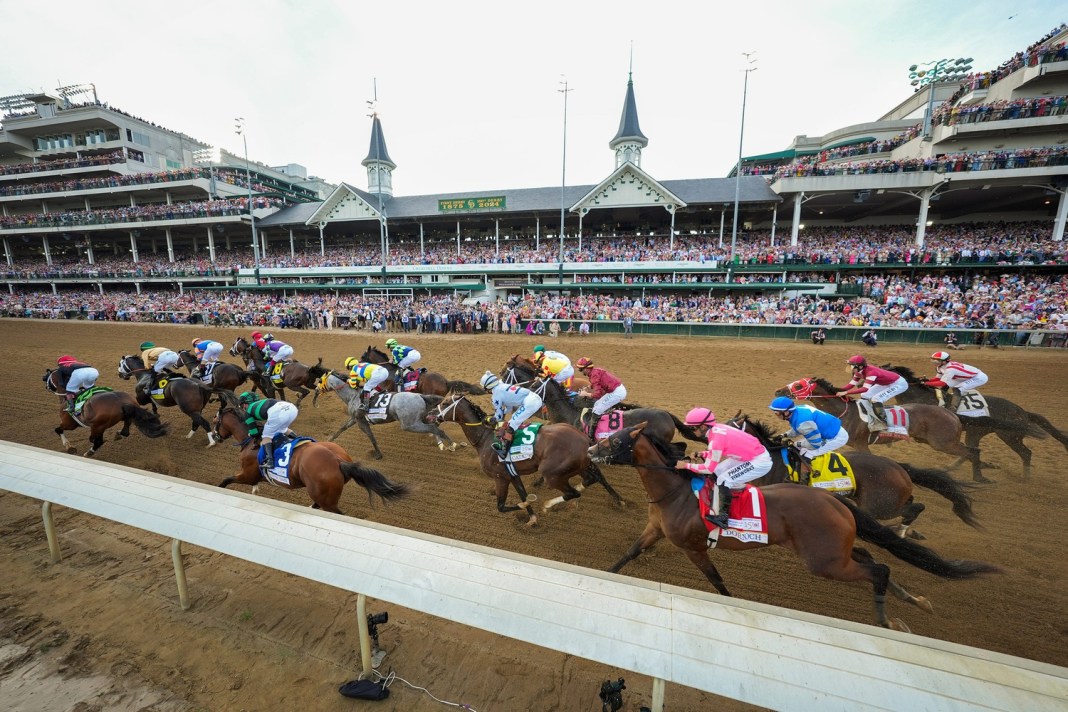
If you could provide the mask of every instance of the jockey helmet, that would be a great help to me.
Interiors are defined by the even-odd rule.
[[[150,341],[146,341],[141,343],[139,349],[143,351],[150,349],[155,348],[155,344]]]
[[[272,333],[268,333],[263,335],[263,337],[262,337],[264,341],[269,342],[275,340],[275,338],[273,334]]]
[[[251,335],[251,339],[257,340],[263,337],[262,333],[258,331],[254,331]]]
[[[61,355],[57,360],[57,365],[62,366],[72,364],[78,362],[73,356],[67,355]]]
[[[533,352],[536,354],[540,353],[544,353],[546,349],[544,345],[539,345],[534,346]]]
[[[715,415],[709,408],[697,407],[690,410],[686,415],[684,421],[687,426],[694,426],[709,425],[715,422]]]
[[[593,366],[594,362],[590,359],[585,357],[580,357],[575,364],[577,368],[582,369],[588,368]]]
[[[785,396],[781,396],[774,399],[769,406],[770,409],[777,412],[787,412],[795,408],[794,402],[789,398]]]
[[[949,353],[943,351],[939,351],[934,353],[930,355],[931,360],[943,362],[944,361],[948,361],[952,358]]]
[[[345,360],[345,367],[350,370],[356,367],[359,363],[359,359],[356,357],[350,357]]]
[[[847,360],[847,363],[852,366],[860,366],[862,367],[867,365],[866,359],[861,355],[858,354],[851,357]]]
[[[491,389],[500,383],[499,378],[490,371],[486,371],[480,379],[479,382],[481,387],[485,389]]]
[[[239,403],[246,405],[254,402],[258,399],[251,391],[247,391],[240,394],[238,398]]]
[[[386,344],[387,348],[393,349],[399,345],[396,339],[392,338],[391,338],[386,341]]]
[[[198,337],[199,338],[194,338],[192,341],[192,345],[195,347],[204,340],[202,340],[202,339]]]

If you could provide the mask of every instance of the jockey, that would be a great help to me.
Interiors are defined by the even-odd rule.
[[[852,380],[834,395],[841,397],[856,395],[872,403],[876,417],[886,424],[884,402],[908,390],[908,384],[904,377],[894,372],[879,368],[868,364],[863,356],[858,354],[851,357],[847,360],[853,375]]]
[[[401,391],[401,385],[405,377],[410,370],[421,358],[420,352],[413,348],[408,346],[400,345],[395,338],[391,338],[386,341],[386,347],[389,349],[392,363],[398,367],[395,378],[397,385],[397,389]]]
[[[492,446],[502,461],[507,455],[514,435],[530,417],[534,415],[542,408],[543,402],[540,396],[526,388],[518,385],[510,385],[502,383],[497,376],[487,370],[479,380],[480,386],[490,392],[495,411],[494,416],[497,422],[503,423],[509,409],[514,408],[507,423],[497,429]]]
[[[549,375],[560,385],[568,389],[568,382],[574,374],[574,369],[569,358],[560,352],[548,350],[542,345],[535,345],[533,362],[540,367],[544,375]]]
[[[848,442],[849,434],[843,427],[840,419],[828,413],[806,406],[797,406],[789,397],[781,396],[774,399],[768,407],[783,420],[788,421],[791,427],[785,434],[788,439],[795,440],[804,457],[810,461],[819,456],[837,450]]]
[[[589,422],[583,424],[591,441],[595,439],[595,431],[600,418],[614,406],[623,401],[627,394],[627,390],[619,378],[606,370],[595,366],[592,360],[585,357],[580,357],[576,364],[580,372],[590,380],[590,387],[582,390],[579,395],[596,399],[592,407]]]
[[[260,444],[265,448],[265,457],[261,467],[266,479],[266,471],[273,465],[273,453],[279,437],[292,432],[288,429],[299,413],[296,405],[285,401],[258,397],[251,392],[244,392],[238,398],[238,402],[245,408],[247,416],[245,422],[249,427],[249,434],[253,435],[263,422]]]
[[[273,367],[280,364],[293,355],[293,348],[287,344],[274,338],[272,334],[267,334],[262,337],[265,345],[262,349],[266,362],[264,368],[265,374],[270,375]]]
[[[179,357],[177,353],[164,347],[159,347],[150,341],[140,343],[141,358],[146,370],[137,383],[135,387],[145,390],[149,389],[153,382],[153,378],[165,373],[169,376],[175,375],[169,369],[178,363]]]
[[[197,338],[192,339],[193,355],[198,359],[199,363],[198,367],[190,374],[194,377],[201,377],[208,371],[212,364],[216,363],[224,347],[220,342]]]
[[[253,331],[250,336],[253,345],[263,352],[266,348],[267,339],[264,338],[264,334],[259,331]]]
[[[388,378],[389,373],[387,369],[381,365],[362,362],[356,357],[349,357],[345,362],[345,366],[349,371],[348,385],[354,389],[360,388],[360,409],[366,410],[368,406],[370,395],[373,391],[379,390],[378,386]]]
[[[963,392],[970,390],[975,390],[988,382],[988,376],[977,368],[951,360],[950,354],[943,351],[932,353],[930,358],[936,365],[936,377],[931,379],[924,379],[924,385],[944,390],[950,397],[944,406],[955,413],[960,404]]]
[[[99,376],[98,370],[80,362],[72,356],[64,355],[57,359],[57,371],[58,387],[64,389],[64,397],[63,410],[73,413],[76,396],[82,391],[88,388],[94,387]]]
[[[708,408],[698,407],[689,411],[685,418],[685,424],[694,427],[698,436],[707,435],[708,450],[698,454],[706,459],[704,463],[692,463],[678,462],[675,468],[703,475],[710,481],[714,478],[720,493],[720,506],[718,512],[707,515],[707,520],[722,529],[728,526],[728,513],[733,490],[743,490],[745,484],[769,473],[773,464],[770,454],[757,438],[736,428],[716,423],[714,413]]]

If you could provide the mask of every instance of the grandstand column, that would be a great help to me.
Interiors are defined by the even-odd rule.
[[[458,257],[460,254],[460,222],[457,218],[456,227],[456,253]]]
[[[91,265],[95,264],[94,253],[90,235],[86,234],[85,238],[86,240],[86,244],[87,256],[89,264]]]
[[[930,198],[934,194],[938,187],[937,187],[922,190],[919,197],[921,201],[919,215],[917,221],[916,238],[915,243],[918,248],[924,247],[926,227],[929,209]]]
[[[674,250],[675,232],[675,210],[673,205],[670,208],[671,219],[670,224],[669,249]]]
[[[791,228],[791,246],[797,246],[801,215],[801,208],[804,201],[804,191],[798,193],[795,199]]]
[[[425,258],[424,233],[424,225],[421,221],[419,224],[420,236],[420,256]]]
[[[215,247],[213,229],[211,225],[208,225],[206,229],[207,233],[209,259],[213,264],[216,260]]]
[[[132,257],[133,262],[135,263],[139,262],[139,256],[138,247],[135,234],[132,230],[129,234],[131,249],[130,249]]]
[[[1063,240],[1066,221],[1068,217],[1068,190],[1061,189],[1058,190],[1060,197],[1056,214],[1052,239],[1059,242]]]
[[[51,266],[52,264],[51,254],[49,241],[47,234],[42,236],[43,243],[43,247],[47,265]]]
[[[535,241],[536,239],[535,248],[536,251],[540,249],[540,216],[536,216],[536,226]]]
[[[582,225],[584,216],[582,212],[579,213],[578,238],[578,249],[580,253],[582,249]]]
[[[136,207],[136,202],[133,193],[129,194],[129,199],[130,207]]]
[[[495,254],[499,256],[499,243],[500,239],[499,230],[499,219],[495,219]]]
[[[321,256],[325,256],[325,246],[324,227],[324,223],[320,222],[318,226],[319,228],[320,244]],[[295,256],[294,251],[293,236],[293,232],[291,228],[290,235],[291,257]]]
[[[5,255],[5,259],[7,266],[13,266],[13,260],[8,240],[5,236],[3,239],[3,246]]]
[[[268,253],[268,244],[269,238],[266,230],[260,230],[261,246],[261,256],[265,258]]]
[[[168,261],[172,263],[175,261],[174,250],[172,235],[170,228],[165,228],[165,233],[168,256]]]
[[[726,205],[722,211],[721,209],[721,215],[719,231],[719,246],[721,249],[724,245],[723,239],[724,237],[725,219]]]
[[[777,203],[773,207],[773,212],[770,238],[771,236],[771,247],[775,247],[775,238],[777,222]]]

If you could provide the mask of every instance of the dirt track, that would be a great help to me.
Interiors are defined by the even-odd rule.
[[[67,510],[57,513],[65,561],[49,567],[37,503],[0,493],[0,529],[5,572],[0,637],[38,650],[43,668],[64,659],[68,675],[93,672],[121,682],[109,709],[123,709],[151,689],[156,709],[352,709],[334,690],[359,667],[353,597],[200,549],[187,552],[193,610],[178,609],[164,540]],[[1033,482],[1023,483],[1018,459],[1007,447],[988,437],[982,457],[1002,468],[987,473],[998,482],[975,493],[976,510],[987,531],[975,532],[953,516],[947,502],[929,491],[916,491],[928,508],[916,525],[946,558],[980,558],[1009,568],[1005,575],[967,582],[945,582],[883,555],[905,587],[930,597],[937,610],[933,617],[893,600],[889,612],[906,620],[913,633],[1068,666],[1068,577],[1063,557],[1068,486],[1062,465],[1065,449],[1053,440],[1028,441],[1035,451]],[[629,505],[620,511],[600,489],[589,490],[574,506],[543,516],[537,530],[527,530],[515,516],[496,513],[489,479],[482,475],[470,449],[441,454],[425,436],[409,435],[390,425],[375,430],[387,458],[376,465],[392,478],[418,485],[410,501],[370,508],[362,489],[349,485],[340,505],[348,515],[602,570],[613,563],[640,532],[645,521],[644,492],[631,468],[606,468],[606,475]],[[476,709],[597,709],[600,680],[627,676],[626,711],[648,703],[647,680],[407,611],[390,607],[390,622],[381,632],[387,667],[445,699],[470,704]],[[849,347],[758,341],[596,337],[553,342],[573,358],[587,354],[624,378],[631,400],[681,413],[699,402],[727,415],[741,409],[764,418],[773,389],[799,376],[822,375],[843,383]],[[114,374],[119,357],[147,338],[177,350],[202,333],[227,344],[244,332],[146,325],[1,321],[0,334],[9,351],[0,368],[7,417],[0,424],[0,438],[56,450],[57,399],[44,391],[39,375],[61,353],[71,353],[101,370],[101,385],[133,390]],[[716,563],[737,597],[867,623],[872,620],[870,592],[863,587],[812,578],[788,551],[772,549],[743,554],[715,553]],[[985,393],[1006,396],[1068,428],[1062,407],[1068,364],[1064,350],[965,350],[958,355],[992,377]],[[230,445],[206,450],[202,432],[187,441],[188,419],[172,408],[162,413],[173,434],[152,442],[135,433],[127,442],[108,441],[97,458],[214,485],[230,473],[237,459]],[[525,336],[403,337],[424,354],[424,365],[473,383],[485,368],[499,369],[509,354],[529,351],[534,342]],[[385,339],[351,332],[284,332],[300,360],[340,366],[344,358]],[[708,590],[702,575],[666,542],[623,570],[632,576]],[[303,434],[324,438],[344,419],[340,402],[331,395],[312,410],[309,399],[293,427]],[[671,710],[741,708],[686,689],[669,687],[667,700]],[[882,346],[873,357],[929,371],[925,347]],[[876,452],[924,466],[945,465],[950,459],[911,443]],[[398,683],[386,709],[435,710],[441,706]],[[358,459],[369,451],[363,436],[354,428],[340,440]],[[263,487],[264,496],[307,504],[307,494]],[[14,689],[0,666],[0,693]]]

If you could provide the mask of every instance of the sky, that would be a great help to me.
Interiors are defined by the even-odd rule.
[[[159,2],[136,0],[0,0],[4,38],[0,45],[0,97],[92,82],[101,102],[242,156],[242,139],[234,133],[234,117],[245,117],[249,157],[270,165],[300,163],[312,175],[365,188],[371,119],[367,102],[375,97],[394,171],[394,194],[415,195],[594,184],[613,172],[615,158],[607,143],[616,135],[631,67],[641,129],[648,139],[641,167],[659,180],[725,177],[739,157],[783,150],[799,135],[818,136],[846,126],[875,120],[911,95],[909,65],[947,58],[972,58],[975,70],[991,70],[1068,19],[1068,0],[946,2],[827,0],[722,3],[669,0],[512,3],[475,1],[374,3],[339,0],[254,0]],[[746,52],[756,61],[745,85]]]

